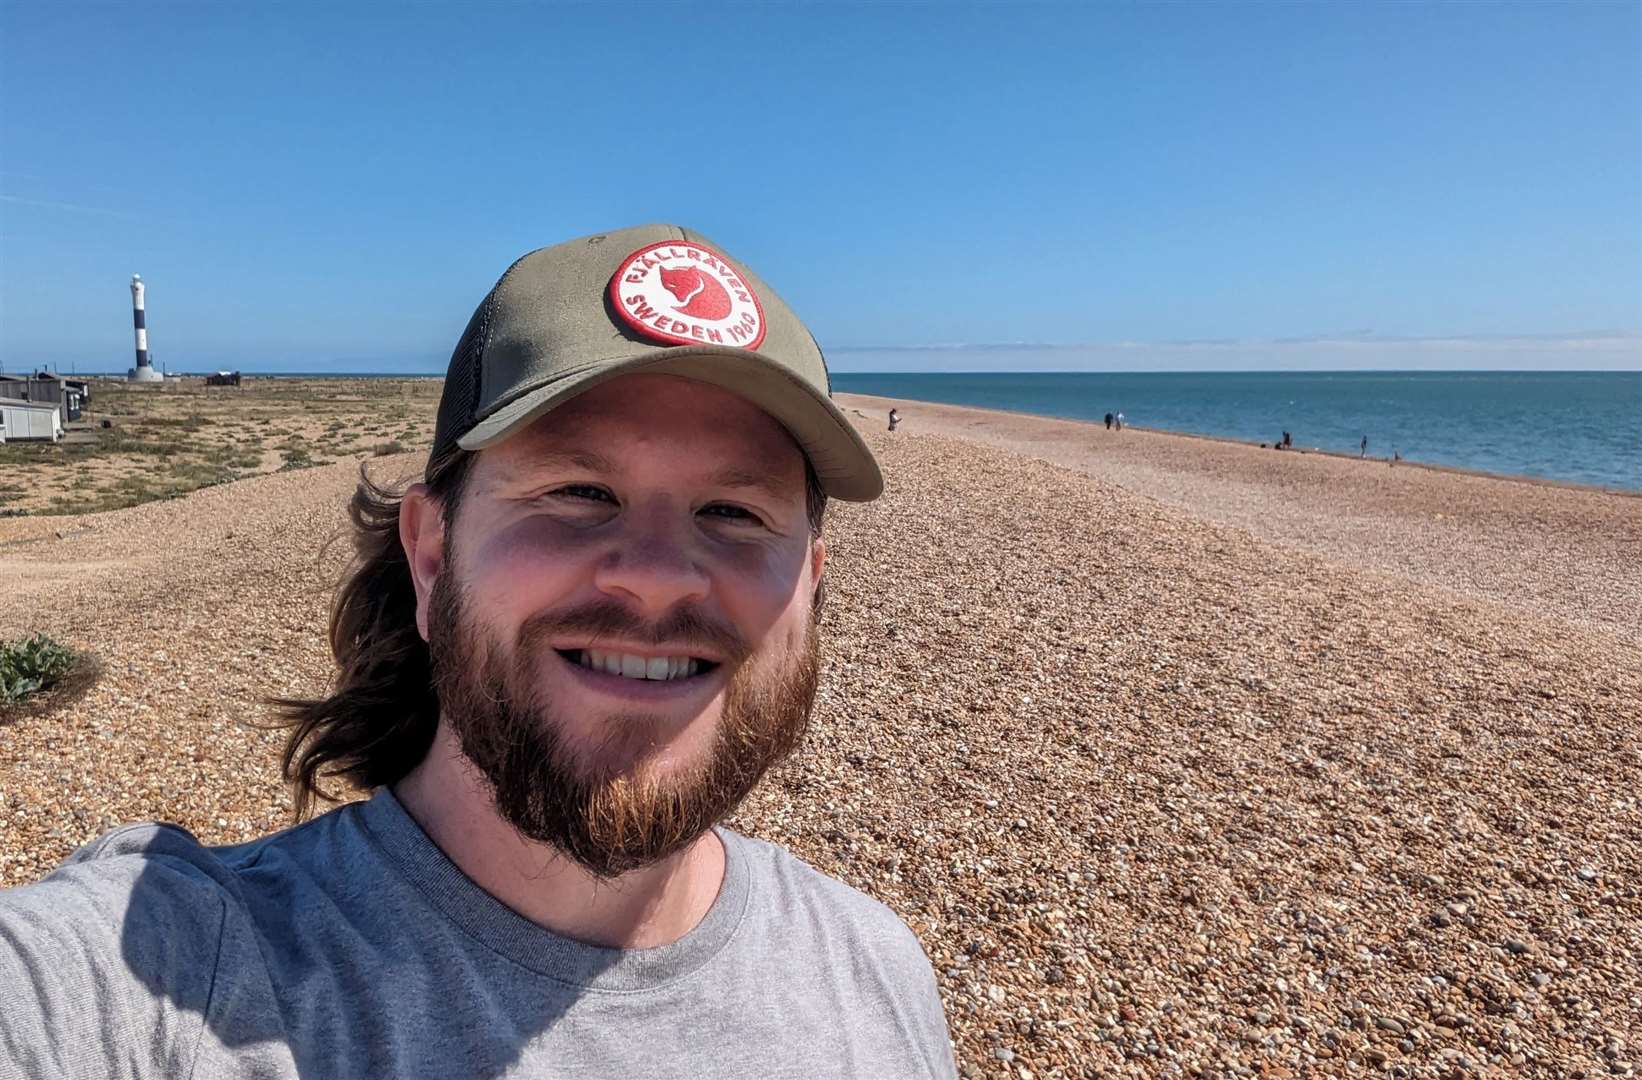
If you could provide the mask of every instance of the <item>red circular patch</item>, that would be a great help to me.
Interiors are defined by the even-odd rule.
[[[761,303],[751,285],[714,250],[689,241],[664,241],[634,251],[622,263],[610,281],[609,294],[614,307],[628,325],[645,336],[671,344],[716,345],[755,350],[763,341],[766,329]]]

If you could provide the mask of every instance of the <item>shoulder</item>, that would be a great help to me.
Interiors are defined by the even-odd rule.
[[[0,922],[36,945],[90,952],[112,944],[133,967],[148,958],[157,963],[186,959],[193,966],[208,958],[214,965],[218,946],[228,926],[243,919],[256,869],[271,853],[301,850],[335,827],[335,814],[240,846],[210,848],[180,826],[158,822],[125,826],[104,834],[74,852],[48,876],[37,883],[0,891]],[[144,957],[151,942],[156,955]]]
[[[171,984],[209,974],[215,968],[224,931],[244,904],[234,867],[180,826],[162,823],[147,823],[114,829],[77,850],[40,882],[0,891],[0,924],[16,958],[26,955],[33,964],[82,969],[118,965],[152,985]]]
[[[213,991],[232,909],[221,870],[194,837],[176,826],[143,825],[121,828],[86,845],[39,883],[0,891],[0,984],[9,988],[0,1003],[0,1029],[14,1034],[28,1075],[74,1074],[91,1062],[148,1061],[157,1074],[185,1072]],[[77,1059],[82,1068],[63,1067]]]
[[[747,859],[758,904],[767,914],[830,942],[849,943],[855,956],[870,957],[877,965],[898,969],[902,974],[921,978],[931,973],[929,962],[915,934],[889,906],[859,890],[824,873],[779,845],[731,832],[742,856]]]
[[[952,1047],[933,968],[915,934],[890,907],[865,893],[822,872],[778,845],[730,833],[741,857],[747,859],[753,897],[748,916],[755,923],[751,938],[775,957],[796,986],[807,987],[829,1003],[854,1003],[853,1029],[884,1053],[903,1052],[909,1055],[883,1074],[955,1077]]]
[[[35,908],[53,914],[57,920],[82,919],[86,928],[117,919],[122,926],[137,920],[176,924],[221,920],[225,892],[233,878],[207,848],[182,827],[159,822],[126,826],[109,832],[78,849],[41,882],[0,892],[0,912],[24,914]]]

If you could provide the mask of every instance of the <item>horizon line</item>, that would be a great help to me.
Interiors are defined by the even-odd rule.
[[[1642,369],[1539,367],[1488,368],[1468,367],[1452,368],[1350,367],[1328,368],[1252,367],[1243,368],[1096,369],[1078,368],[1047,368],[986,370],[968,369],[882,369],[830,371],[831,376],[882,375],[1031,375],[1046,374],[1115,375],[1334,374],[1624,374],[1642,375]],[[343,370],[230,368],[213,367],[164,373],[165,377],[200,377],[225,371],[245,376],[274,377],[344,378],[366,376],[409,378],[445,378],[449,372],[436,370],[352,369]],[[127,370],[70,372],[67,378],[127,379]],[[26,374],[0,371],[0,375],[14,376]],[[61,376],[61,371],[46,365],[55,374]]]
[[[1529,343],[1542,346],[1559,344],[1610,343],[1617,344],[1634,343],[1642,349],[1642,329],[1594,329],[1570,333],[1528,333],[1425,335],[1376,335],[1373,331],[1260,338],[1204,338],[1149,340],[1131,339],[1089,342],[1047,342],[1039,341],[832,345],[823,350],[832,353],[871,352],[984,352],[1028,349],[1050,351],[1093,349],[1144,349],[1194,347],[1222,348],[1309,345],[1412,345]]]

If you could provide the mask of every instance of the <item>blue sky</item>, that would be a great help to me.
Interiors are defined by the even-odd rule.
[[[511,259],[534,247],[621,225],[661,219],[692,225],[756,269],[806,318],[839,369],[1404,367],[1642,367],[1642,7],[1636,4],[996,5],[52,4],[5,1],[0,7],[0,365],[120,370],[130,364],[129,274],[145,276],[152,354],[173,370],[441,370],[470,311]]]

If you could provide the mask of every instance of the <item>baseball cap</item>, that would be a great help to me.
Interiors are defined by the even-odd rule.
[[[429,470],[457,448],[475,451],[494,445],[575,396],[616,377],[637,372],[670,374],[719,386],[757,405],[788,430],[810,461],[824,492],[845,501],[870,501],[882,493],[882,475],[869,449],[833,401],[824,356],[808,329],[767,284],[698,233],[673,225],[647,225],[585,237],[533,251],[514,262],[480,303],[451,357],[438,413]]]

